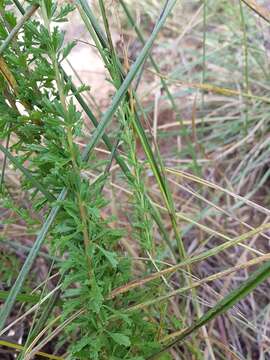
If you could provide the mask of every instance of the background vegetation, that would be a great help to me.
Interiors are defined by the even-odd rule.
[[[267,1],[239,0],[133,1],[13,1],[1,0],[0,5],[0,70],[1,188],[0,297],[2,304],[0,315],[0,359],[212,359],[269,359],[269,276],[270,272],[269,233],[269,108],[270,16]]]

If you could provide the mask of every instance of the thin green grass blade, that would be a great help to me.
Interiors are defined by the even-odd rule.
[[[1,193],[2,189],[4,182],[5,173],[7,161],[7,154],[4,154],[4,156],[2,168],[0,183],[0,191]],[[11,132],[9,131],[7,136],[5,149],[8,151],[10,139],[10,136]],[[10,126],[9,129],[10,131]]]
[[[53,207],[48,216],[41,229],[33,246],[30,251],[26,260],[13,286],[12,287],[3,307],[2,308],[0,314],[0,331],[2,330],[18,295],[26,278],[27,277],[33,263],[38,254],[40,248],[45,239],[50,227],[54,220],[60,208],[59,203]],[[67,193],[67,189],[63,189],[58,197],[57,201],[61,201],[65,199]]]
[[[114,62],[114,67],[118,69],[119,71],[116,72],[119,77],[120,77],[120,82],[122,78],[121,64],[119,67],[118,59],[116,55],[116,54],[112,39],[110,28],[108,20],[106,13],[104,2],[101,0],[99,0],[99,6],[101,11],[103,22],[105,29],[108,42],[108,47],[110,52],[110,56],[112,61],[113,64]]]
[[[138,73],[143,63],[149,54],[153,44],[156,38],[166,19],[175,5],[176,0],[169,0],[166,4],[154,29],[152,33],[141,52],[134,64],[132,66],[126,77],[114,97],[112,103],[110,107],[104,114],[100,122],[89,143],[85,149],[82,157],[86,160],[100,139],[104,133],[106,128],[112,120],[113,115],[123,98],[126,94],[131,84],[135,77]],[[80,5],[85,2],[85,0],[79,0]]]
[[[134,28],[137,35],[139,39],[143,45],[145,44],[145,40],[140,29],[139,28],[136,24],[128,7],[123,0],[119,0],[119,2],[123,9],[132,27]],[[161,83],[164,90],[165,91],[174,111],[179,114],[179,111],[172,95],[170,91],[164,78],[160,78]],[[153,67],[157,73],[161,73],[159,67],[156,63],[152,56],[153,55],[149,55],[149,59]]]
[[[100,42],[100,44],[103,48],[107,48],[108,47],[108,43],[105,35],[102,30],[89,5],[87,1],[83,0],[78,0],[77,2],[85,13],[90,20],[91,18],[91,23],[98,38]]]
[[[169,101],[170,101],[172,108],[176,114],[178,114],[180,118],[179,119],[179,124],[182,129],[183,129],[183,120],[179,109],[176,104],[174,99],[164,78],[160,76],[160,81]],[[128,7],[125,3],[124,0],[119,0],[120,3],[132,27],[134,28],[137,35],[139,39],[144,46],[145,42],[144,38],[140,29],[136,24]],[[161,72],[159,67],[150,53],[149,58],[149,59],[153,67],[157,73],[158,74],[162,73]],[[191,149],[191,154],[196,153],[196,152],[193,146],[193,143],[187,138],[186,141],[188,142]],[[195,169],[197,166],[196,155],[193,159]],[[183,136],[187,137],[187,135]]]
[[[25,11],[23,7],[18,0],[13,0],[14,4],[16,5],[18,9],[21,13],[22,14],[26,13],[25,12]]]
[[[196,322],[190,327],[183,331],[182,334],[170,343],[165,346],[158,352],[147,358],[148,359],[157,359],[160,355],[174,346],[178,343],[184,340],[188,335],[193,334],[197,330],[218,316],[222,314],[233,307],[237,303],[246,296],[264,281],[270,276],[270,263],[269,261],[263,265],[256,271],[239,287],[226,296],[216,304],[213,308],[208,311]]]

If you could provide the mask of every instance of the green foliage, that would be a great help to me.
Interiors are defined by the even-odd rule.
[[[44,23],[34,20],[26,23],[20,38],[13,47],[9,47],[3,56],[7,66],[11,70],[16,87],[10,87],[5,78],[1,79],[3,115],[1,119],[1,127],[4,135],[15,134],[17,140],[9,150],[17,153],[15,164],[20,163],[22,167],[27,162],[23,182],[26,190],[36,190],[32,176],[39,185],[39,190],[44,189],[55,197],[64,185],[65,191],[56,203],[41,232],[35,247],[37,252],[50,226],[54,222],[50,232],[51,251],[67,258],[61,263],[60,271],[63,275],[62,294],[64,300],[62,317],[64,321],[83,307],[85,313],[65,328],[65,332],[71,336],[76,336],[79,340],[70,345],[71,358],[86,359],[113,358],[111,359],[140,358],[140,354],[149,355],[160,347],[155,339],[158,323],[150,321],[150,313],[143,321],[137,313],[127,315],[120,310],[132,302],[132,294],[128,298],[110,299],[110,291],[131,280],[132,276],[131,264],[128,258],[119,258],[116,251],[121,234],[119,230],[111,228],[108,220],[103,220],[100,213],[106,204],[102,191],[106,176],[91,184],[80,173],[91,168],[90,163],[98,160],[92,156],[89,163],[85,163],[73,138],[82,134],[82,114],[76,110],[71,94],[71,83],[64,79],[60,64],[69,54],[76,43],[64,44],[64,33],[52,23],[63,20],[74,7],[65,7],[58,10],[56,3],[49,1],[40,2]],[[46,213],[51,205],[42,191],[33,195],[33,208]],[[16,281],[16,287],[21,286],[24,278],[31,265],[29,261]],[[25,107],[23,116],[16,105],[17,100]],[[4,99],[7,88],[11,100],[8,104]]]
[[[177,1],[167,0],[149,38],[145,40],[123,0],[119,2],[144,47],[128,71],[124,68],[122,59],[113,43],[107,9],[103,1],[99,0],[99,8],[102,20],[98,21],[87,0],[77,0],[74,5],[66,4],[60,5],[54,0],[27,1],[40,13],[22,24],[10,7],[10,1],[0,1],[0,39],[6,46],[0,58],[0,140],[8,140],[0,148],[6,159],[20,172],[21,190],[25,191],[31,203],[30,210],[16,204],[12,199],[9,182],[5,180],[5,164],[2,169],[3,205],[23,220],[31,234],[37,233],[37,237],[22,268],[18,272],[18,260],[8,253],[1,258],[14,272],[0,272],[2,278],[12,290],[0,292],[0,298],[6,300],[0,315],[0,330],[2,330],[15,302],[39,303],[48,292],[45,284],[41,295],[24,295],[24,283],[45,239],[52,259],[61,259],[50,266],[61,274],[59,290],[45,305],[41,304],[34,316],[24,348],[18,359],[27,359],[35,345],[36,338],[44,329],[48,330],[47,341],[62,332],[57,341],[57,346],[67,345],[67,359],[113,359],[143,360],[149,358],[172,359],[167,350],[233,306],[269,276],[269,263],[262,267],[241,286],[222,299],[210,310],[201,316],[200,305],[195,291],[188,302],[177,301],[172,305],[163,303],[173,296],[194,288],[190,265],[218,254],[267,229],[262,226],[238,237],[232,238],[198,223],[177,211],[167,176],[167,171],[155,142],[144,128],[141,119],[145,114],[132,83],[135,78],[140,79],[148,57],[156,72],[161,71],[150,53],[155,39]],[[101,58],[115,93],[111,104],[98,121],[82,97],[89,88],[83,84],[77,89],[61,67],[76,45],[76,41],[66,42],[64,33],[58,23],[66,21],[75,9],[79,12]],[[125,233],[113,223],[104,189],[111,182],[110,169],[115,159],[125,176],[121,178],[127,188],[129,213],[124,214],[130,223],[131,235],[138,256],[133,263],[126,251],[133,252],[128,247],[123,251]],[[228,241],[188,258],[178,221],[182,217],[212,234]],[[188,143],[179,151],[180,155],[191,159],[189,167],[200,175],[203,167],[197,161],[197,153],[191,140],[192,130],[183,127],[176,133]],[[96,126],[82,152],[77,140],[84,137],[84,112]],[[241,130],[241,122],[236,122],[224,130],[224,124],[219,125],[230,142]],[[181,115],[164,77],[160,82],[175,113]],[[100,159],[93,151],[102,138],[109,151],[109,157]],[[193,339],[187,346],[198,358],[202,357],[201,340]],[[200,318],[191,326],[186,310],[190,308]],[[163,237],[176,265],[168,264]],[[208,131],[212,137],[212,125],[198,129],[199,137]],[[116,125],[112,132],[112,144],[106,132],[113,120]],[[182,332],[173,341],[165,343],[175,329]],[[20,23],[19,36],[9,37],[10,32]],[[134,280],[138,260],[148,260],[140,264],[140,276]],[[57,312],[62,314],[59,327],[54,324]],[[138,146],[145,152],[144,162],[138,156]],[[160,208],[167,213],[168,223],[161,217]],[[98,169],[99,175],[91,181],[87,174],[96,174]],[[165,276],[175,273],[170,284]],[[15,1],[19,10],[24,13],[23,7]],[[151,193],[151,187],[157,186],[158,191]],[[171,314],[172,310],[180,314],[179,318]],[[77,100],[84,110],[78,111]],[[147,173],[150,168],[152,177],[148,179]],[[214,148],[216,139],[208,146]],[[36,218],[31,215],[32,211],[38,213]],[[173,289],[178,282],[181,289]],[[41,223],[41,228],[38,232],[36,227]],[[185,269],[183,277],[179,271]],[[164,139],[171,137],[167,132]]]
[[[1,267],[0,273],[1,281],[8,287],[10,287],[17,275],[18,275],[19,261],[14,254],[10,253],[5,249],[0,249],[0,257],[2,266]]]

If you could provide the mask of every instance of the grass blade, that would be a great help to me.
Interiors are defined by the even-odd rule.
[[[120,4],[122,7],[132,27],[134,27],[134,28],[139,39],[143,45],[145,44],[145,40],[140,29],[139,28],[136,24],[132,16],[132,15],[127,6],[123,0],[119,0]],[[177,106],[171,93],[164,78],[161,77],[160,80],[163,88],[166,93],[168,98],[171,103],[173,110],[177,113],[179,112]],[[157,73],[160,73],[160,70],[158,66],[152,56],[153,55],[149,55],[150,62]]]
[[[242,269],[247,269],[247,268],[261,263],[270,260],[270,255],[266,254],[255,258],[249,261],[235,266],[209,276],[200,280],[193,282],[191,286],[182,287],[166,294],[144,302],[134,305],[127,309],[127,312],[129,312],[154,305],[155,304],[159,304],[164,301],[167,301],[171,298],[177,295],[183,294],[183,293],[193,289],[194,288],[200,287],[210,282],[221,278],[229,275],[232,273]],[[167,336],[170,337],[170,335]]]
[[[20,351],[24,349],[24,346],[19,344],[14,343],[9,341],[4,340],[0,340],[0,345],[3,346],[14,349]],[[37,352],[36,354],[41,357],[53,360],[65,360],[63,359],[65,358],[54,355],[43,352]]]
[[[2,307],[0,315],[0,331],[2,330],[18,295],[27,276],[35,259],[37,256],[40,248],[48,232],[50,227],[54,220],[61,206],[57,204],[53,207],[48,216],[41,229],[33,246],[30,251],[24,264],[13,286],[12,287],[3,307]],[[67,192],[64,188],[58,197],[57,201],[62,201],[66,196]]]
[[[175,265],[155,273],[150,274],[144,278],[139,279],[116,289],[111,292],[111,298],[121,293],[125,293],[125,292],[142,285],[147,283],[162,276],[163,276],[175,273],[178,270],[184,267],[195,263],[216,255],[221,252],[244,241],[249,238],[253,236],[270,228],[270,224],[268,223],[237,237],[226,242],[191,258],[188,258],[181,262]]]
[[[93,149],[104,133],[106,128],[112,119],[114,113],[117,109],[124,96],[125,96],[133,80],[138,73],[142,65],[149,54],[153,44],[159,32],[166,20],[177,0],[169,0],[166,4],[152,33],[134,64],[132,66],[126,77],[114,97],[112,103],[110,107],[104,114],[100,122],[89,143],[85,149],[82,157],[86,160]],[[85,0],[79,0],[80,5],[81,4],[85,3]]]
[[[244,3],[252,10],[266,21],[269,23],[270,23],[270,15],[268,10],[262,6],[258,4],[255,0],[240,0]]]
[[[256,271],[239,287],[226,296],[216,304],[213,308],[208,311],[196,322],[190,327],[184,330],[177,338],[167,345],[163,347],[160,351],[146,359],[155,359],[159,357],[162,353],[168,350],[179,342],[183,340],[189,335],[193,333],[200,328],[218,316],[222,314],[234,306],[238,302],[245,297],[252,291],[260,284],[267,279],[270,275],[270,263],[269,261],[263,265]]]

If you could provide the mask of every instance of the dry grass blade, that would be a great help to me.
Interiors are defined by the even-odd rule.
[[[207,186],[211,188],[216,189],[228,194],[234,198],[238,199],[242,202],[247,204],[257,210],[267,215],[270,215],[270,210],[265,207],[262,206],[237,194],[236,194],[229,190],[211,182],[207,180],[198,177],[192,174],[188,173],[184,171],[172,169],[170,168],[166,168],[167,171],[174,174],[191,180],[196,182]]]
[[[157,72],[148,69],[148,71],[155,74],[161,78],[166,80],[170,83],[175,85],[176,86],[187,88],[196,89],[228,97],[233,97],[237,96],[237,97],[241,96],[248,99],[261,101],[266,103],[270,103],[270,99],[266,97],[255,95],[249,92],[249,93],[239,91],[235,90],[206,83],[200,84],[202,83],[190,83],[178,80],[173,79],[166,75],[159,72]]]
[[[2,340],[0,340],[0,345],[3,346],[13,349],[18,350],[16,351],[21,351],[25,348],[24,347],[23,345],[13,343],[8,341]],[[63,360],[65,359],[59,356],[54,355],[39,351],[35,354],[41,357],[53,360]]]
[[[187,265],[190,265],[196,262],[201,261],[208,258],[208,257],[216,255],[220,252],[224,250],[240,243],[253,236],[270,228],[270,224],[265,224],[258,228],[244,234],[234,239],[209,250],[191,258],[185,260],[178,264],[171,267],[149,275],[147,277],[137,280],[135,280],[123,286],[112,291],[110,297],[112,298],[118,295],[126,292],[139,286],[141,286],[162,276],[171,274],[184,267]]]
[[[170,298],[188,291],[192,289],[192,288],[196,288],[213,281],[222,278],[235,272],[264,262],[270,260],[270,254],[266,254],[258,257],[249,261],[245,262],[215,274],[209,276],[201,280],[193,282],[191,286],[186,286],[168,293],[168,294],[158,297],[152,300],[147,301],[133,306],[127,309],[128,312],[146,308],[147,307],[163,301],[167,301]]]
[[[256,0],[240,0],[244,3],[249,7],[257,14],[261,17],[266,21],[270,23],[270,14],[268,10],[262,6],[258,4]]]
[[[185,330],[181,331],[181,334],[176,337],[177,338],[167,345],[166,345],[158,352],[147,358],[148,359],[154,359],[159,358],[160,354],[168,350],[187,337],[193,333],[201,327],[209,322],[226,311],[230,309],[238,302],[245,297],[252,291],[260,284],[268,278],[270,274],[270,261],[263,265],[256,271],[244,282],[242,286],[234,290],[217,303],[214,307],[207,312],[193,325]]]
[[[86,311],[83,309],[82,309],[78,311],[71,316],[60,325],[57,327],[44,339],[33,349],[25,356],[25,360],[30,360],[34,355],[38,353],[41,348],[45,345],[52,339],[62,331],[66,326],[72,322],[81,315],[84,315],[82,314]]]
[[[17,324],[21,321],[25,319],[28,315],[34,312],[46,301],[52,297],[52,295],[56,293],[60,288],[60,286],[59,286],[54,289],[48,294],[41,299],[39,298],[35,305],[28,309],[25,313],[18,317],[4,328],[0,333],[0,337],[1,336],[6,333],[6,332]]]

